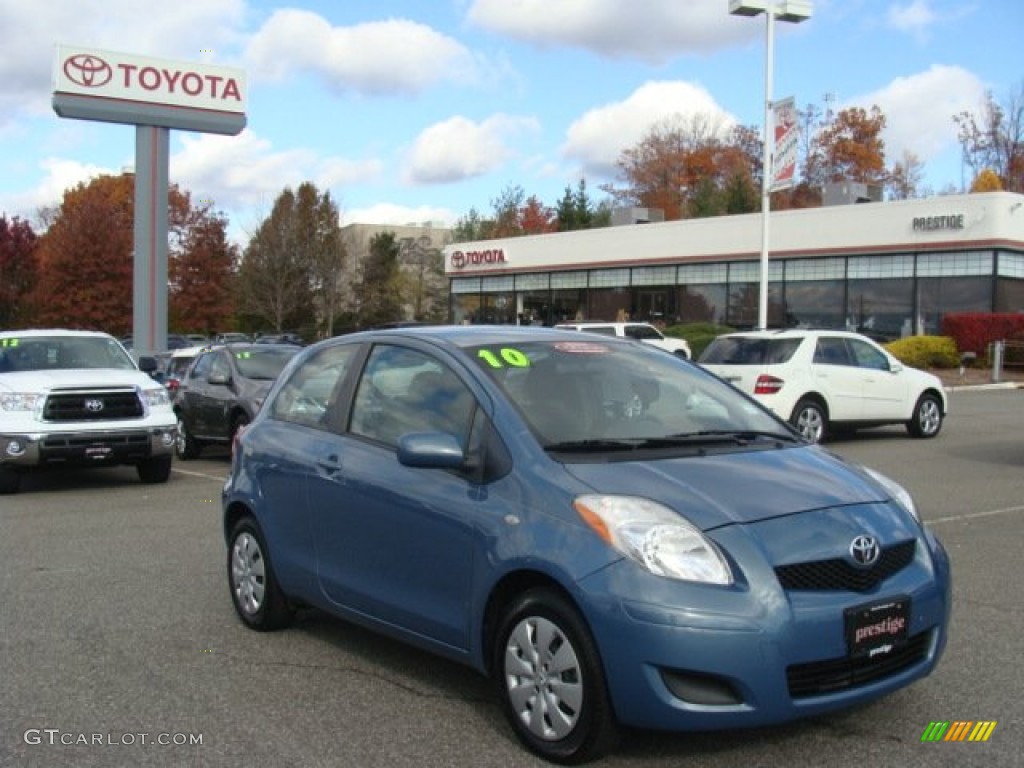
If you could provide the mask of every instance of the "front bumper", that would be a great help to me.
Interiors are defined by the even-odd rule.
[[[582,581],[582,606],[598,643],[617,719],[627,726],[681,731],[752,727],[775,724],[869,702],[930,674],[945,648],[951,597],[949,561],[939,541],[928,536],[919,538],[915,562],[868,593],[783,591],[771,570],[745,573],[734,587],[724,588],[659,580],[625,559]],[[850,659],[843,611],[896,597],[909,598],[911,605],[906,643],[880,658]],[[751,545],[739,535],[723,547],[735,555]]]
[[[32,467],[56,464],[70,464],[79,465],[135,463],[149,458],[173,454],[177,428],[173,424],[142,428],[69,432],[65,431],[45,433],[0,433],[0,463],[16,467]]]

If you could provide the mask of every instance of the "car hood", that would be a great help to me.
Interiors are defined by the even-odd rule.
[[[734,523],[750,523],[814,510],[888,500],[888,494],[857,467],[818,447],[804,446],[794,448],[632,462],[567,464],[565,470],[600,493],[642,496],[659,502],[677,511],[703,531]]]
[[[124,386],[133,386],[141,388],[159,387],[159,384],[146,374],[138,370],[116,369],[57,369],[55,370],[23,371],[0,374],[0,390],[23,392],[41,392],[55,389]]]

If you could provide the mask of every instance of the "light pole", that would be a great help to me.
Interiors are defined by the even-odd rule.
[[[772,185],[772,149],[774,144],[772,91],[773,69],[774,25],[775,20],[798,23],[811,17],[811,2],[807,0],[729,0],[729,14],[741,16],[757,16],[763,12],[766,16],[765,75],[765,103],[763,137],[762,198],[762,229],[758,318],[758,328],[767,329],[768,285],[768,267],[770,236],[770,197]]]

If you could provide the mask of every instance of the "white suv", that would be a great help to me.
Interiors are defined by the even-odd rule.
[[[643,322],[590,322],[565,323],[556,325],[557,328],[583,331],[605,335],[631,338],[660,348],[686,358],[691,359],[691,351],[687,341],[676,337],[666,336],[653,326]]]
[[[16,493],[23,473],[45,467],[134,465],[141,480],[146,483],[163,483],[169,478],[176,436],[176,421],[167,390],[143,371],[156,369],[154,358],[140,358],[141,369],[117,340],[105,333],[59,329],[0,332],[0,494]]]
[[[852,332],[817,330],[784,330],[743,332],[720,336],[708,346],[698,361],[702,366],[747,393],[798,429],[805,438],[813,442],[823,441],[830,429],[844,427],[848,429],[902,423],[913,437],[931,438],[938,434],[949,406],[941,381],[929,373],[905,366],[872,340]]]

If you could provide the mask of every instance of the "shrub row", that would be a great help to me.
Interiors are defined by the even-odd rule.
[[[957,344],[953,338],[946,336],[912,336],[896,340],[884,345],[886,349],[905,365],[916,368],[926,369],[931,368],[954,368],[959,366],[960,360]]]
[[[959,350],[975,352],[979,359],[988,356],[989,344],[999,340],[1024,340],[1024,313],[950,313],[943,316],[942,327],[943,334],[953,338]]]

